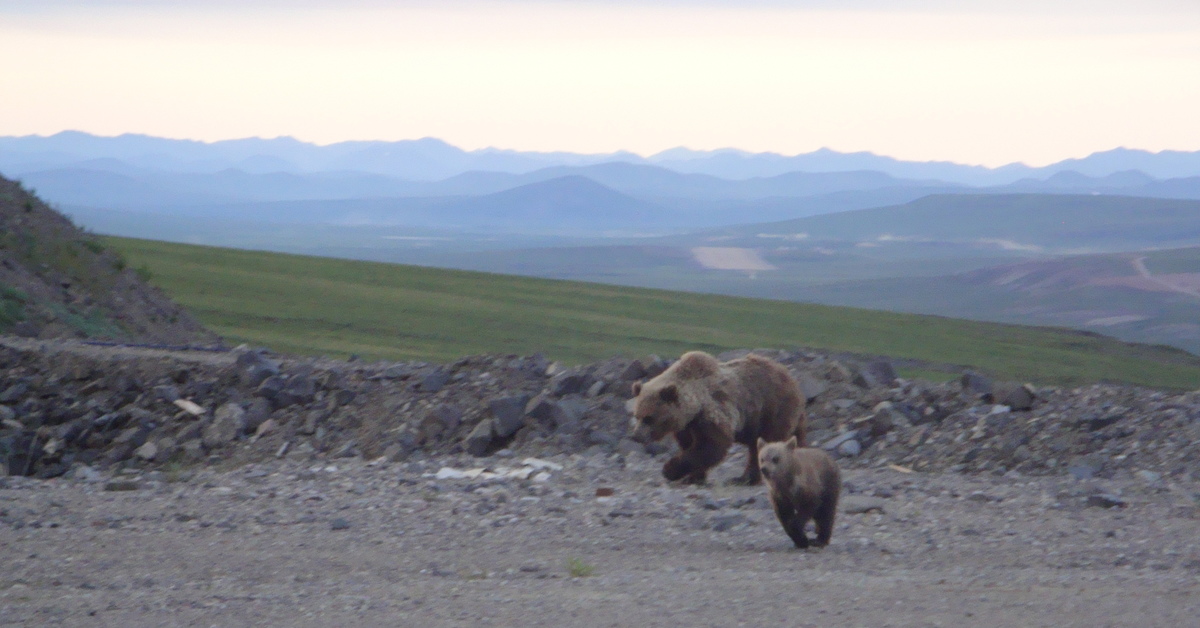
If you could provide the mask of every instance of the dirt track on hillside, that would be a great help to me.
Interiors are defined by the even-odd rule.
[[[0,486],[0,625],[127,626],[203,625],[394,626],[1185,626],[1200,613],[1200,530],[1195,486],[1045,478],[909,474],[884,469],[848,471],[849,502],[877,496],[885,513],[840,514],[832,545],[824,550],[795,551],[766,506],[763,488],[727,487],[721,481],[738,473],[736,456],[721,467],[714,486],[699,489],[664,485],[657,475],[658,460],[636,456],[551,457],[565,467],[540,480],[434,479],[441,466],[463,468],[478,459],[453,458],[374,466],[358,461],[281,460],[230,471],[156,472],[130,478],[138,490],[105,491],[105,478],[38,480],[8,477]],[[1126,507],[1087,506],[1098,492],[1120,493]],[[519,466],[520,459],[490,458],[491,465]],[[613,489],[613,496],[596,498],[597,489]]]

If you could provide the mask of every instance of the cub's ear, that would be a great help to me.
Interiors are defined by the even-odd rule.
[[[634,397],[640,395],[642,388],[642,383],[641,381],[633,383],[632,388],[632,393]]]
[[[757,440],[757,446],[760,451],[763,448],[768,444],[763,438],[759,437]]]
[[[673,384],[663,387],[659,392],[659,396],[662,401],[666,403],[675,403],[679,401],[678,391],[675,385]]]
[[[787,442],[786,444],[789,450],[793,450],[798,448],[798,441],[796,436],[792,436]]]

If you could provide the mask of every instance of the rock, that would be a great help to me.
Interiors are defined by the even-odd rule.
[[[135,426],[126,429],[111,441],[115,444],[127,444],[134,448],[140,447],[145,442],[150,430],[140,426]]]
[[[9,475],[29,475],[33,473],[38,459],[41,455],[41,449],[36,447],[37,441],[34,432],[14,430],[6,435],[0,434],[0,471],[5,471]]]
[[[272,412],[272,407],[270,402],[265,399],[256,397],[251,399],[244,407],[245,413],[244,417],[245,431],[250,432],[257,430],[263,423],[267,421]]]
[[[72,477],[77,480],[90,483],[97,483],[105,480],[102,474],[91,467],[86,465],[82,465],[72,470]]]
[[[795,378],[803,394],[808,402],[812,402],[829,388],[825,382],[817,378],[810,373],[806,371],[797,374]]]
[[[885,505],[886,501],[882,498],[878,497],[859,495],[845,495],[841,497],[839,504],[841,510],[847,514],[861,514],[874,511],[882,514],[885,513]]]
[[[711,521],[713,530],[719,532],[725,532],[749,523],[749,519],[744,514],[738,513],[731,513],[714,516]]]
[[[336,531],[347,530],[351,528],[351,525],[349,521],[343,518],[336,518],[331,521],[330,526],[330,530]]]
[[[555,401],[543,396],[539,396],[530,401],[525,413],[530,417],[549,426],[554,430],[566,433],[575,433],[580,427],[580,422],[586,411],[586,405],[578,400],[570,399]]]
[[[845,411],[857,405],[857,400],[841,398],[832,401],[831,405],[837,409],[843,411]]]
[[[1162,474],[1147,470],[1140,470],[1135,473],[1135,475],[1138,479],[1147,485],[1153,486],[1160,485],[1162,478]]]
[[[167,403],[173,403],[182,397],[177,386],[171,385],[160,385],[154,387],[153,392],[159,399]]]
[[[187,399],[174,399],[173,404],[182,410],[193,416],[201,416],[205,411],[201,406]]]
[[[479,457],[486,455],[487,451],[491,445],[495,433],[494,428],[494,420],[489,418],[481,421],[463,441],[464,448],[469,454]]]
[[[597,397],[603,393],[607,385],[605,381],[601,380],[597,380],[587,389],[587,397]]]
[[[151,441],[143,444],[134,451],[134,456],[142,460],[149,462],[153,462],[158,455],[159,451],[158,445]]]
[[[851,439],[841,442],[837,448],[838,454],[845,457],[857,457],[861,452],[861,444],[856,440]]]
[[[205,456],[205,451],[203,443],[201,439],[195,439],[184,442],[181,449],[188,460],[195,461],[203,460]]]
[[[645,372],[644,376],[647,380],[655,377],[663,372],[670,366],[670,362],[661,358],[655,354],[641,360]]]
[[[331,456],[333,458],[348,458],[360,455],[356,441],[350,440],[345,443],[335,450]]]
[[[248,365],[243,371],[241,378],[242,382],[246,385],[253,388],[258,386],[268,379],[279,375],[279,363],[264,359],[263,361]]]
[[[10,407],[6,405],[0,405],[0,422],[16,421],[17,416],[16,412]]]
[[[457,430],[462,421],[463,413],[458,407],[450,404],[438,404],[428,410],[419,424],[419,434],[422,443],[428,443],[433,441],[445,434],[450,434]]]
[[[274,401],[284,389],[286,382],[282,376],[274,375],[263,380],[256,388],[254,394],[259,397]]]
[[[1120,413],[1113,413],[1102,415],[1091,415],[1078,419],[1075,424],[1078,428],[1090,431],[1100,430],[1110,426],[1125,418],[1125,415]]]
[[[497,398],[490,401],[488,405],[495,422],[495,434],[501,438],[509,438],[524,426],[525,418],[525,409],[531,398],[527,395],[516,395]]]
[[[870,439],[876,439],[885,435],[899,425],[909,424],[907,418],[888,401],[879,403],[874,409],[873,414],[855,421],[856,430]]]
[[[320,422],[324,419],[326,415],[325,411],[317,409],[306,413],[304,421],[297,430],[300,435],[310,436],[315,434],[319,426]]]
[[[875,360],[861,367],[853,380],[853,383],[864,388],[874,388],[891,386],[896,379],[896,374],[890,362],[883,360]]]
[[[859,436],[857,430],[849,430],[838,435],[821,445],[822,448],[828,451],[834,451],[844,442],[856,439]]]
[[[18,401],[28,393],[29,389],[29,385],[24,382],[20,381],[9,386],[0,393],[0,404],[9,404]]]
[[[982,395],[991,393],[993,389],[993,383],[991,379],[983,375],[973,371],[965,371],[960,379],[960,384],[964,390],[977,395]]]
[[[267,420],[258,425],[254,434],[255,439],[261,438],[271,433],[277,429],[277,423],[272,419],[267,419]]]
[[[315,382],[311,376],[301,374],[289,377],[273,399],[274,408],[285,408],[293,405],[310,403],[314,397],[316,389]]]
[[[412,376],[413,372],[413,368],[407,364],[400,363],[391,365],[379,374],[378,377],[384,379],[406,379]]]
[[[991,393],[985,394],[984,398],[992,403],[1009,407],[1014,411],[1027,411],[1032,409],[1035,398],[1034,391],[1027,385],[1008,382],[1003,382],[994,385]]]
[[[130,479],[112,479],[105,483],[104,490],[114,492],[135,491],[140,489],[140,484],[138,481]]]
[[[39,325],[32,321],[19,321],[10,328],[11,333],[19,337],[28,338],[36,338],[40,336],[41,330]]]
[[[1090,464],[1076,464],[1068,467],[1067,471],[1075,480],[1087,480],[1092,478],[1099,469]]]
[[[1128,504],[1125,500],[1114,494],[1102,493],[1087,496],[1086,504],[1088,507],[1109,508],[1123,508]]]
[[[353,402],[357,395],[355,391],[344,389],[339,389],[334,392],[332,396],[335,404],[338,407],[346,406]]]
[[[439,392],[449,381],[450,375],[445,369],[437,369],[421,378],[416,385],[415,389],[421,392],[434,393]]]
[[[212,422],[203,429],[202,438],[203,445],[209,448],[216,448],[232,442],[245,430],[245,411],[238,403],[230,402],[219,407],[215,413]]]
[[[548,388],[549,394],[556,397],[561,397],[570,394],[575,394],[583,392],[587,385],[587,377],[581,373],[565,373],[552,379]]]
[[[646,377],[646,369],[640,361],[634,360],[623,369],[618,376],[619,380],[628,382],[632,381],[636,381]]]

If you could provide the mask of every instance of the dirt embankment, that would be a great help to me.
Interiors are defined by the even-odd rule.
[[[83,231],[17,183],[0,177],[0,332],[40,338],[81,337],[174,345],[215,344],[220,340],[194,320],[191,315],[143,280],[146,270],[129,268],[120,254],[107,248],[99,239]]]

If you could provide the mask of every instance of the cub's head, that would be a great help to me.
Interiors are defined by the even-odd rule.
[[[777,477],[794,472],[794,454],[798,446],[798,439],[794,436],[786,442],[775,442],[769,443],[760,438],[758,439],[759,459],[759,464],[763,477],[769,481],[774,481]]]
[[[631,402],[633,416],[631,422],[632,431],[631,438],[644,443],[657,441],[668,435],[677,431],[684,425],[683,417],[685,413],[683,408],[679,390],[675,383],[657,384],[653,380],[644,385],[640,382],[633,385],[634,397]]]

